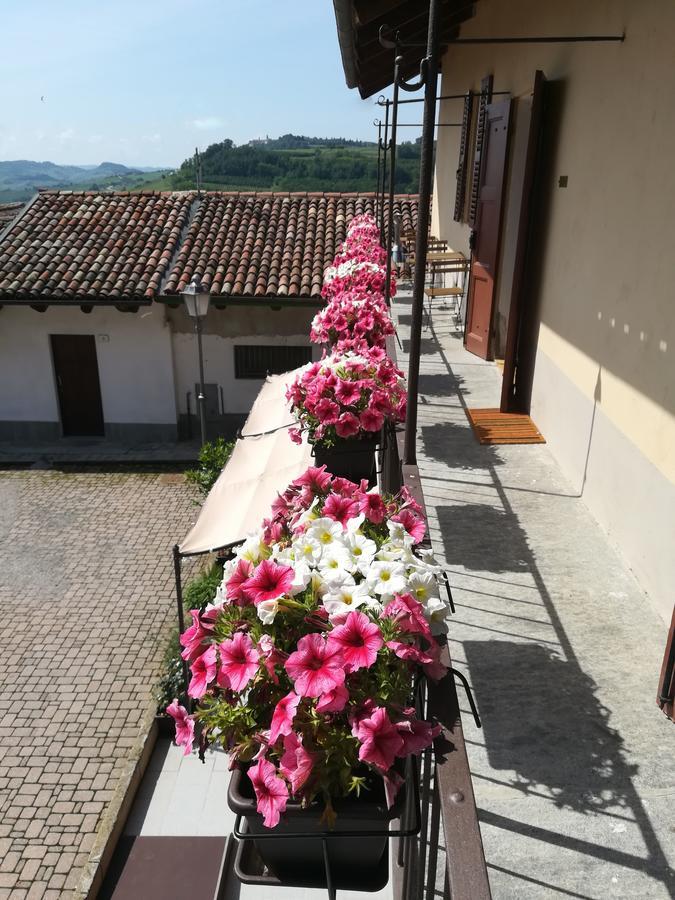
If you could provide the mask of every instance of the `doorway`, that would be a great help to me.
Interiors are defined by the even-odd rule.
[[[490,104],[486,108],[484,147],[481,152],[481,165],[476,223],[472,236],[473,249],[468,292],[467,308],[466,349],[484,359],[491,359],[491,332],[501,229],[505,173],[508,154],[511,98]]]
[[[95,339],[94,335],[57,335],[50,335],[52,355],[63,434],[67,436],[104,436],[104,423]]]

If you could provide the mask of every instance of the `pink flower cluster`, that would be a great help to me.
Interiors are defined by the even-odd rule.
[[[374,777],[382,778],[390,800],[401,785],[401,760],[428,747],[441,728],[420,718],[410,704],[414,672],[421,667],[434,680],[445,675],[440,646],[432,631],[433,612],[441,602],[432,583],[438,568],[416,548],[425,531],[423,512],[406,489],[395,497],[368,491],[367,483],[356,484],[329,474],[324,467],[312,467],[280,494],[260,533],[249,538],[226,566],[216,601],[203,612],[191,611],[192,624],[179,638],[192,673],[188,693],[199,705],[191,716],[176,700],[166,711],[176,719],[176,742],[190,752],[198,722],[202,742],[219,741],[229,752],[234,763],[246,764],[265,826],[274,828],[291,798],[307,803],[321,796],[331,813],[330,799],[354,792]],[[421,598],[419,585],[430,585],[428,601]]]
[[[348,230],[346,239],[339,249],[331,266],[325,272],[322,296],[328,301],[326,307],[318,312],[312,323],[311,339],[318,343],[332,343],[353,341],[371,346],[384,348],[386,336],[394,333],[393,326],[384,296],[386,272],[386,252],[380,244],[379,231],[373,217],[369,215],[361,215],[353,219]],[[395,284],[392,279],[391,295],[395,295]]]
[[[402,373],[382,349],[370,348],[367,353],[358,354],[349,349],[336,351],[322,360],[311,363],[301,369],[296,379],[288,388],[287,397],[300,427],[307,431],[310,442],[323,442],[331,446],[338,439],[361,437],[379,432],[385,422],[404,422],[406,410],[406,392]],[[291,439],[300,442],[300,429],[290,429]]]

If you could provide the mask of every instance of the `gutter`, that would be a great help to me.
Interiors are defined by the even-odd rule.
[[[354,88],[358,86],[358,71],[356,63],[356,44],[353,23],[353,15],[352,0],[333,0],[334,9],[339,43],[346,83],[349,88]]]

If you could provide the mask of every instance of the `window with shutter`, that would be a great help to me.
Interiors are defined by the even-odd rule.
[[[459,222],[463,220],[467,182],[468,151],[473,105],[473,92],[468,92],[464,100],[462,125],[457,173],[456,195],[454,213],[454,221]]]
[[[476,218],[480,188],[481,168],[481,162],[487,106],[491,102],[493,86],[493,76],[489,75],[481,80],[481,92],[478,107],[477,123],[472,172],[472,178],[468,221],[473,228],[476,223]]]

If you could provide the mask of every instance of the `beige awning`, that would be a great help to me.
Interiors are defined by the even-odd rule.
[[[312,463],[311,448],[304,439],[300,445],[291,442],[287,428],[293,421],[285,396],[287,385],[297,374],[293,372],[268,377],[255,401],[230,458],[203,505],[198,520],[180,546],[181,554],[196,554],[209,552],[238,542],[260,526],[263,519],[269,516],[274,499],[281,492]]]

